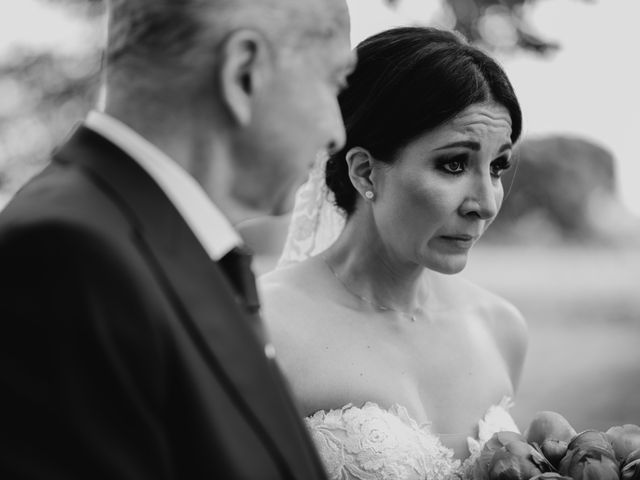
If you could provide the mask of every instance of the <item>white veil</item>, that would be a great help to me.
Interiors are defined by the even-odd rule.
[[[328,158],[327,154],[319,154],[316,158],[308,179],[297,191],[287,236],[282,253],[275,268],[280,268],[306,259],[326,249],[335,241],[344,227],[346,218],[342,210],[335,206],[333,194],[326,185],[325,178],[325,167]]]

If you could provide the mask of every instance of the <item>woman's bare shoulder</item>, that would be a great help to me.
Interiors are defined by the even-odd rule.
[[[472,310],[478,314],[473,316],[483,323],[489,334],[494,340],[510,371],[510,376],[515,390],[519,381],[527,350],[529,337],[527,324],[523,315],[514,304],[497,294],[462,277],[454,276],[446,286],[446,295],[450,302],[459,302],[462,298]]]
[[[271,330],[277,335],[289,335],[306,325],[314,320],[315,304],[323,298],[323,278],[314,259],[310,259],[286,267],[277,269],[261,276],[258,281],[264,319]]]
[[[333,340],[331,333],[332,329],[327,327],[332,309],[324,291],[322,271],[316,273],[316,267],[312,261],[306,261],[265,274],[259,280],[262,308],[262,314],[268,333],[277,353],[278,362],[289,381],[299,402],[306,409],[310,398],[315,398],[317,390],[318,379],[325,370],[329,369],[330,359],[325,358],[326,352],[322,346],[330,345]]]
[[[310,259],[285,267],[276,269],[263,275],[258,278],[258,286],[264,303],[274,306],[281,306],[285,307],[290,304],[292,300],[302,301],[314,290],[314,286],[319,280],[317,272],[317,265]]]
[[[288,288],[300,286],[300,280],[307,280],[314,277],[318,267],[317,260],[313,258],[312,258],[283,267],[275,269],[260,276],[258,279],[259,284],[265,289],[281,288],[285,287]]]
[[[456,275],[452,276],[443,276],[443,281],[438,282],[439,295],[447,302],[453,305],[460,305],[461,299],[469,307],[475,308],[486,313],[486,320],[505,321],[512,322],[516,324],[520,324],[524,322],[522,315],[516,307],[506,299],[495,293],[461,276]]]

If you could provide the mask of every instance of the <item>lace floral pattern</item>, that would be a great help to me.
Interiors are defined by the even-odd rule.
[[[334,242],[344,227],[345,221],[345,215],[335,206],[333,194],[325,184],[325,166],[327,158],[326,154],[319,154],[311,171],[307,182],[300,187],[296,194],[294,207],[287,236],[281,257],[276,268],[279,268],[302,261],[324,250]]]
[[[490,407],[484,418],[479,421],[478,439],[468,438],[470,457],[463,462],[453,457],[453,451],[444,446],[436,435],[431,432],[429,424],[419,424],[411,418],[404,407],[396,404],[387,410],[370,401],[361,407],[349,405],[337,410],[319,411],[305,420],[331,480],[414,480],[449,480],[466,478],[471,466],[479,454],[485,442],[497,431],[506,430],[519,431],[507,409],[512,405],[506,396],[501,403]]]

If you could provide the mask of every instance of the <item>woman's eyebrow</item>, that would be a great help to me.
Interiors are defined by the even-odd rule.
[[[481,145],[479,142],[468,140],[458,141],[447,144],[437,148],[434,150],[440,150],[457,147],[464,147],[470,149],[474,151],[478,151],[481,149]],[[498,152],[499,153],[512,149],[512,145],[509,141],[501,146]]]
[[[458,141],[447,144],[437,148],[434,150],[441,150],[449,148],[458,147],[463,147],[468,148],[475,151],[479,151],[481,147],[480,143],[475,141],[467,140],[462,141]]]

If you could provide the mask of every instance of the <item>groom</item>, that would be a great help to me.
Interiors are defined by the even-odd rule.
[[[111,1],[105,77],[106,105],[104,112],[93,111],[54,154],[50,165],[17,194],[0,216],[0,477],[10,479],[324,479],[323,470],[273,359],[274,349],[268,342],[258,314],[258,298],[241,240],[231,225],[252,215],[279,212],[292,187],[298,184],[318,149],[340,147],[344,133],[335,93],[351,66],[346,7],[341,0],[115,0]]]

